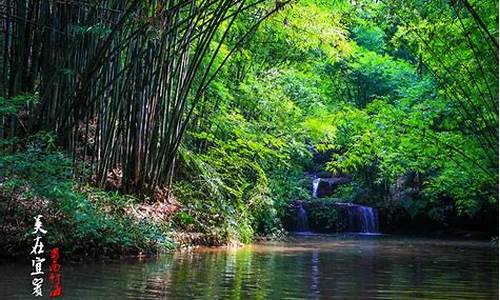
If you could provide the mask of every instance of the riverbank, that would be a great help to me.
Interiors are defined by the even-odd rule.
[[[179,220],[183,216],[180,205],[172,196],[167,200],[150,203],[132,196],[109,192],[86,185],[77,184],[71,178],[52,178],[50,173],[46,175],[44,182],[35,181],[32,174],[15,182],[12,178],[0,178],[0,192],[2,216],[0,229],[4,238],[0,242],[0,259],[23,258],[27,257],[32,245],[33,235],[34,217],[40,214],[43,228],[48,232],[41,237],[46,249],[59,248],[65,260],[74,261],[115,258],[138,257],[149,257],[181,249],[191,249],[201,246],[217,247],[221,246],[238,247],[245,244],[229,234],[223,226],[210,228],[205,232],[188,231]],[[279,239],[282,232],[266,237],[273,239]]]
[[[194,186],[183,187],[168,193],[164,190],[158,189],[151,198],[141,198],[119,193],[110,186],[108,190],[97,188],[76,179],[72,170],[71,160],[65,154],[34,147],[0,156],[0,233],[3,238],[0,242],[1,257],[27,257],[32,245],[34,217],[40,215],[47,234],[42,237],[47,250],[58,246],[65,258],[77,260],[134,256],[148,256],[183,248],[188,249],[198,245],[211,246],[247,244],[257,239],[280,240],[285,234],[283,227],[291,231],[287,226],[287,218],[279,219],[277,209],[285,210],[285,203],[280,207],[266,199],[269,210],[255,210],[239,205],[238,210],[224,201],[207,200],[198,194]],[[331,205],[342,205],[326,199],[314,199],[307,203],[301,202],[309,219],[310,229],[314,231],[358,231],[367,226],[350,226],[346,215],[331,209]],[[485,234],[467,231],[458,233],[463,236],[488,238]],[[114,181],[114,174],[109,174],[110,184]],[[290,207],[297,207],[296,202],[289,202]],[[412,226],[416,230],[422,230],[423,226]],[[364,208],[359,205],[351,205],[350,208]],[[393,232],[384,227],[381,232]],[[370,220],[376,215],[370,209],[371,214]],[[182,195],[180,200],[173,196]],[[441,236],[449,234],[445,230]],[[293,209],[287,211],[295,213]]]
[[[203,170],[196,167],[204,163],[185,153],[183,159],[178,162],[178,176],[170,189],[157,187],[154,191],[124,193],[120,167],[110,171],[104,183],[97,184],[89,162],[72,160],[67,153],[58,151],[54,144],[55,138],[52,134],[45,133],[35,136],[29,136],[23,139],[4,141],[9,151],[0,152],[0,235],[4,237],[0,242],[1,255],[7,257],[26,257],[32,244],[34,217],[39,215],[47,233],[42,237],[45,248],[59,247],[63,256],[86,259],[160,253],[180,247],[190,247],[195,244],[212,246],[249,243],[258,236],[279,233],[281,229],[274,204],[269,195],[267,179],[259,183],[261,189],[249,189],[248,185],[241,186],[241,193],[232,187],[230,195],[222,189],[228,187],[220,181],[208,191],[199,176],[212,180],[215,175],[205,174]]]
[[[0,185],[1,196],[8,203],[16,203],[16,207],[7,205],[4,209],[2,227],[4,239],[0,243],[2,258],[25,258],[31,248],[33,217],[38,214],[43,215],[43,223],[48,232],[44,239],[46,249],[59,247],[66,261],[78,261],[111,259],[133,257],[152,257],[177,250],[192,251],[200,247],[208,247],[237,248],[246,245],[242,241],[234,238],[224,232],[222,226],[219,231],[195,232],[179,228],[176,222],[180,205],[174,199],[150,204],[128,195],[122,195],[112,192],[108,192],[85,185],[75,185],[73,181],[62,182],[51,188],[49,193],[42,194],[40,187],[35,187],[33,183],[8,189],[5,178]],[[498,238],[487,232],[453,229],[418,232],[406,232],[396,229],[384,231],[385,236],[401,236],[401,234],[409,234],[423,238],[450,239],[459,239],[465,241],[481,240],[485,242],[490,242],[493,246],[498,245]],[[281,241],[291,234],[277,229],[273,234],[264,236],[254,235],[251,241]],[[321,236],[321,233],[308,233],[312,236]]]
[[[26,184],[9,189],[5,180],[0,185],[0,196],[7,205],[3,206],[1,231],[4,238],[0,241],[1,257],[25,257],[31,248],[34,217],[41,214],[43,227],[47,232],[42,239],[46,249],[58,247],[67,259],[76,260],[138,256],[150,256],[182,248],[189,248],[200,245],[209,246],[220,246],[226,244],[236,244],[240,241],[230,241],[211,233],[189,232],[176,228],[175,213],[179,206],[174,200],[152,203],[146,203],[131,196],[100,190],[89,186],[71,185],[72,181],[59,184],[50,189],[49,193],[41,194],[31,185]]]

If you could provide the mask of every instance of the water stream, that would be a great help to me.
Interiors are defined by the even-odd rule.
[[[337,205],[344,207],[347,212],[348,225],[347,227],[349,232],[365,233],[370,234],[378,233],[378,216],[375,209],[371,207],[356,204],[348,203],[338,203]]]
[[[312,189],[312,196],[315,198],[317,198],[317,193],[320,181],[321,181],[321,178],[314,178],[312,184],[313,184]]]
[[[347,224],[347,230],[348,232],[368,234],[379,234],[378,225],[378,216],[377,212],[374,208],[357,204],[349,203],[335,203],[335,207],[346,214]],[[332,190],[335,183],[340,182],[339,178],[314,178],[312,182],[312,192],[313,198],[318,198],[318,191],[319,187],[322,182],[328,186]],[[297,212],[297,219],[299,220],[296,231],[300,232],[302,231],[308,231],[307,221],[307,215],[302,203],[300,203]],[[324,209],[329,209],[326,205]],[[307,230],[303,229],[307,227]]]
[[[308,232],[309,230],[309,223],[308,219],[307,214],[302,204],[300,204],[298,209],[297,212],[297,220],[296,231],[299,232]]]

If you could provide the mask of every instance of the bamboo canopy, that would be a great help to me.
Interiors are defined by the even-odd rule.
[[[0,71],[0,90],[3,97],[11,98],[24,93],[34,93],[38,102],[29,104],[26,111],[29,121],[27,125],[16,117],[3,117],[0,135],[6,138],[16,135],[21,129],[27,132],[42,130],[55,131],[62,146],[73,154],[75,170],[79,174],[90,171],[96,184],[103,187],[110,171],[121,172],[121,190],[145,195],[158,187],[169,187],[172,179],[176,153],[193,111],[207,86],[237,47],[266,18],[281,8],[284,3],[270,3],[263,0],[200,0],[132,1],[120,0],[90,1],[37,0],[31,1],[0,1],[0,20],[2,28]],[[238,37],[235,48],[221,52],[236,19],[243,14],[251,14],[255,24]]]

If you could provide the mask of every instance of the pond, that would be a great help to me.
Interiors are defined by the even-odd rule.
[[[203,248],[190,252],[177,252],[156,258],[84,263],[80,264],[66,263],[61,266],[63,299],[279,299],[498,299],[498,252],[486,241],[447,240],[390,236],[322,235],[297,235],[283,242],[262,242],[236,249],[222,248]],[[26,263],[3,263],[0,267],[0,299],[31,299],[30,262],[27,257]],[[48,298],[49,283],[47,278],[44,287],[44,298]]]

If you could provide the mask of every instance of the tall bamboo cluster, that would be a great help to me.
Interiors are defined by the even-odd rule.
[[[172,179],[176,153],[192,112],[208,84],[220,69],[234,49],[226,50],[221,57],[221,49],[238,16],[245,14],[255,19],[255,25],[245,33],[238,36],[242,41],[266,18],[283,5],[259,0],[168,0],[163,1],[115,0],[92,1],[50,0],[2,0],[0,4],[1,47],[0,66],[0,92],[7,99],[26,92],[37,94],[39,102],[26,108],[29,122],[24,126],[28,132],[44,129],[55,131],[64,147],[72,153],[76,164],[88,166],[97,185],[105,185],[108,176],[113,169],[121,178],[120,187],[126,192],[149,193],[157,187],[168,187]],[[3,138],[18,134],[19,117],[2,120],[4,127]]]

